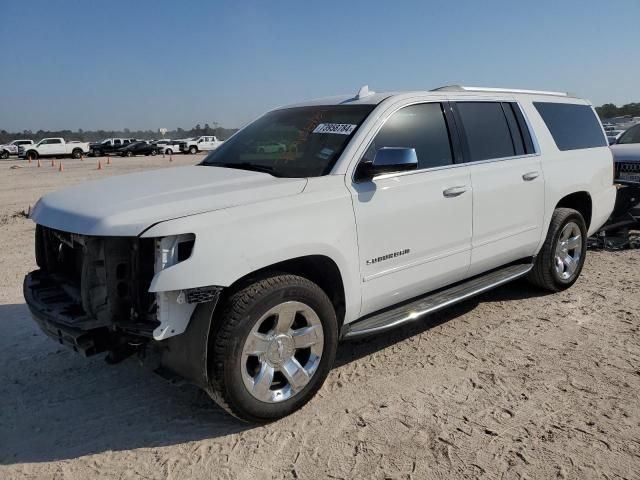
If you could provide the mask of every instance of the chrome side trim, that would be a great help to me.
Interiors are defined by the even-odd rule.
[[[460,168],[492,163],[529,158],[540,156],[540,153],[529,154],[493,159],[482,160],[478,161],[454,164],[428,168],[408,171],[406,172],[399,172],[380,175],[373,177],[372,181],[379,179],[384,179],[429,172],[433,171],[437,171],[455,168]]]
[[[427,315],[485,292],[526,275],[533,267],[532,263],[512,265],[472,279],[460,284],[433,294],[428,295],[408,304],[403,305],[392,310],[383,312],[343,326],[342,338],[346,339],[375,334],[403,325],[421,318]]]

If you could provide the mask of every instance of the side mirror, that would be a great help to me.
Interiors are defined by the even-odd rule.
[[[387,173],[393,173],[414,170],[417,168],[418,160],[416,152],[414,148],[395,147],[383,147],[377,151],[373,162],[362,162],[357,166],[354,178],[357,182],[370,180],[375,176]]]

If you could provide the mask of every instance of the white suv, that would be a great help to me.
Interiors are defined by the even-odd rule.
[[[612,157],[601,125],[589,102],[560,93],[454,87],[421,92],[376,94],[363,87],[357,95],[322,99],[273,110],[241,130],[198,165],[131,174],[82,185],[46,195],[34,207],[38,269],[25,277],[24,295],[37,323],[56,340],[88,355],[108,350],[111,363],[142,350],[158,349],[163,365],[198,384],[226,409],[241,419],[259,422],[281,417],[304,405],[321,386],[332,365],[339,340],[360,337],[400,327],[447,306],[523,276],[544,289],[556,291],[570,287],[579,276],[586,256],[586,239],[608,219],[615,201]],[[256,145],[276,142],[285,148],[257,151]]]

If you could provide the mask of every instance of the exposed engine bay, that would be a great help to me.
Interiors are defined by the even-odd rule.
[[[36,225],[36,261],[39,269],[26,276],[24,283],[24,293],[29,307],[43,330],[60,342],[88,356],[109,350],[108,360],[117,361],[138,350],[152,340],[161,340],[182,333],[186,328],[197,304],[216,299],[219,289],[206,287],[184,291],[149,292],[151,282],[156,272],[189,258],[196,238],[192,234],[160,238],[112,237],[78,235]]]

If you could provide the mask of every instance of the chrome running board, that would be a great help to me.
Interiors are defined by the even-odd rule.
[[[344,326],[342,330],[342,339],[348,339],[380,333],[411,322],[442,309],[480,294],[526,275],[534,266],[530,263],[507,266],[481,275],[427,295],[410,302],[366,317]]]

